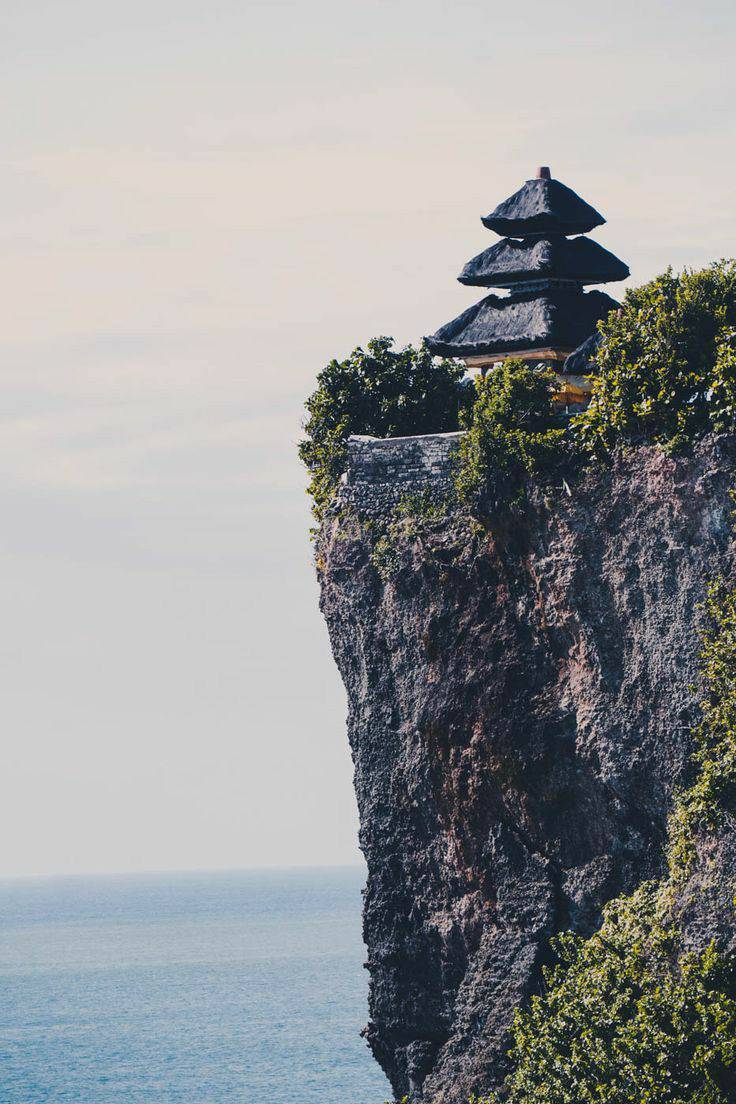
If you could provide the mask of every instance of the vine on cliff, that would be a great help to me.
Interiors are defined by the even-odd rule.
[[[707,605],[710,618],[710,629],[705,636],[701,658],[708,692],[702,704],[703,718],[695,733],[696,745],[693,758],[697,773],[695,783],[682,794],[676,804],[670,823],[669,853],[671,877],[678,880],[686,874],[693,857],[695,835],[699,830],[717,828],[726,810],[733,808],[736,801],[736,591],[728,590],[721,584],[714,584],[709,591]]]

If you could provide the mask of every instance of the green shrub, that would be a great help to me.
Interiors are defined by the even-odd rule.
[[[731,429],[736,423],[736,262],[719,261],[697,272],[687,271],[676,275],[670,270],[641,287],[627,291],[621,310],[612,312],[599,326],[603,339],[596,357],[597,372],[589,408],[574,419],[574,427],[586,449],[610,451],[617,442],[651,439],[674,450],[710,428]]]
[[[347,438],[354,433],[386,437],[458,430],[460,411],[472,402],[473,384],[462,380],[466,370],[461,363],[434,358],[424,345],[418,348],[410,346],[396,352],[392,338],[380,337],[369,342],[365,348],[356,348],[345,361],[332,360],[319,374],[317,388],[306,403],[307,418],[303,426],[305,435],[299,446],[299,455],[311,474],[308,490],[313,499],[315,514],[319,517],[332,496],[346,464]]]
[[[370,555],[370,561],[382,580],[386,581],[394,576],[398,570],[401,560],[397,542],[397,534],[391,530],[377,537]]]
[[[520,359],[509,359],[476,381],[476,400],[464,420],[468,431],[460,442],[454,487],[460,502],[473,510],[493,509],[502,503],[518,502],[524,472],[531,472],[560,460],[565,432],[553,410],[552,399],[555,378],[553,373],[532,368]]]
[[[455,504],[453,492],[445,493],[440,493],[430,488],[426,488],[421,491],[405,493],[399,500],[395,512],[398,519],[408,519],[420,522],[430,522],[442,520],[448,516]]]
[[[514,1055],[518,1064],[509,1082],[510,1100],[518,1104],[693,1104],[728,1104],[736,1059],[736,992],[732,965],[711,946],[701,954],[677,957],[677,938],[661,902],[661,887],[651,883],[606,907],[601,930],[587,940],[568,932],[554,941],[559,964],[545,972],[546,994],[532,998],[531,1007],[516,1017]]]

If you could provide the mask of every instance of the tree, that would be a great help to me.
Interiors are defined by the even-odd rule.
[[[482,512],[496,508],[501,502],[510,503],[519,498],[519,481],[525,472],[535,471],[543,463],[552,464],[562,456],[565,431],[553,410],[552,397],[555,386],[555,373],[530,367],[519,358],[505,361],[476,382],[477,397],[470,413],[465,418],[469,428],[460,445],[458,466],[455,482],[458,499],[472,509]]]
[[[318,386],[306,403],[307,418],[303,426],[305,435],[299,446],[299,455],[311,474],[308,490],[313,499],[315,516],[319,517],[331,498],[346,464],[348,437],[354,433],[387,437],[452,431],[459,429],[459,413],[472,402],[473,384],[463,380],[465,366],[453,361],[434,358],[424,345],[417,348],[410,345],[396,352],[392,338],[379,337],[368,342],[366,348],[358,347],[343,361],[332,360],[318,375]]]
[[[585,446],[593,451],[610,451],[620,439],[631,441],[648,438],[674,450],[708,429],[732,429],[736,423],[736,261],[719,261],[697,272],[685,271],[677,276],[670,270],[641,287],[628,291],[621,309],[599,324],[602,338],[596,357],[597,372],[589,408],[575,419],[574,426]]]

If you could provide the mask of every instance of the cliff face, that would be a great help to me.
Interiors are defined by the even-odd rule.
[[[658,871],[672,793],[687,769],[702,599],[709,579],[732,570],[731,524],[734,442],[709,439],[688,458],[670,459],[654,448],[641,448],[605,469],[591,470],[569,495],[532,486],[524,512],[487,532],[451,517],[391,533],[389,568],[377,572],[376,544],[381,532],[381,495],[376,496],[373,520],[334,512],[324,523],[318,546],[323,610],[349,701],[348,727],[368,876],[363,919],[371,983],[368,1040],[399,1097],[409,1091],[435,1104],[457,1103],[500,1082],[514,1010],[537,988],[550,936],[561,929],[593,930],[604,902]],[[697,942],[709,934],[696,877],[679,904]],[[342,506],[355,500],[349,482],[342,492]]]

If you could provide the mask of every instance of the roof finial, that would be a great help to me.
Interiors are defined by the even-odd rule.
[[[551,179],[551,172],[549,166],[539,166],[536,171],[536,179],[543,179],[547,180]]]

